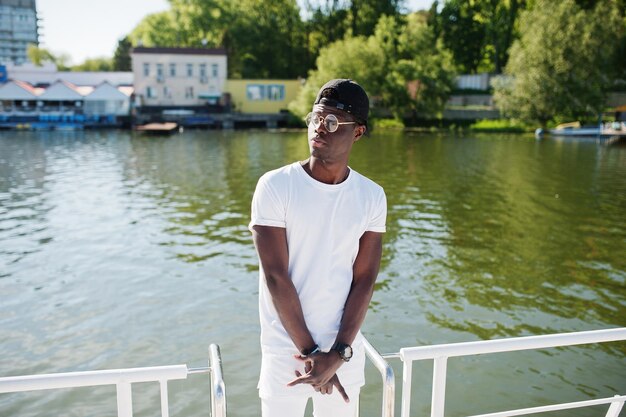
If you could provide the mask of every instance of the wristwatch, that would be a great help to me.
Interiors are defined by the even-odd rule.
[[[302,357],[307,357],[315,353],[317,353],[321,351],[321,350],[317,344],[315,344],[312,348],[308,349],[304,349],[301,351],[300,352]]]
[[[331,349],[337,352],[343,361],[347,362],[351,359],[353,355],[353,351],[352,347],[348,344],[336,342]]]

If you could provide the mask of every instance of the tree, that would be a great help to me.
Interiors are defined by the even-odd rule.
[[[347,37],[330,45],[322,50],[316,62],[317,70],[311,71],[303,88],[296,99],[289,107],[292,112],[301,117],[308,113],[318,90],[328,79],[339,78],[351,78],[358,82],[369,94],[375,112],[380,108],[390,109],[396,118],[403,118],[409,112],[427,115],[435,114],[441,110],[452,88],[455,73],[453,69],[451,54],[435,41],[434,35],[421,15],[413,14],[404,19],[382,15],[377,25],[374,35],[367,37]]]
[[[119,40],[116,50],[113,57],[112,64],[112,69],[115,71],[132,71],[132,66],[130,52],[132,45],[129,35],[125,37]]]
[[[181,45],[177,42],[177,30],[178,24],[170,10],[147,15],[131,32],[128,36],[134,45],[140,45],[148,47],[162,46],[163,47],[171,46],[172,47]]]
[[[585,11],[572,0],[554,2],[547,0],[537,0],[533,8],[521,14],[520,23],[521,38],[513,44],[506,69],[511,81],[496,85],[495,99],[501,109],[507,114],[529,122],[539,122],[544,128],[549,121],[563,119],[595,119],[605,103],[606,93],[612,83],[610,68],[617,45],[614,39],[620,39],[622,26],[616,0],[599,1],[592,10]]]
[[[229,57],[228,71],[231,78],[292,78],[305,75],[311,63],[307,58],[306,37],[296,0],[170,0],[171,10],[150,15],[143,19],[130,35],[132,43],[147,46],[205,47],[225,47]]]
[[[453,52],[455,61],[458,65],[459,71],[467,73],[482,72],[490,72],[501,73],[508,59],[508,50],[517,36],[515,28],[519,12],[525,8],[527,3],[534,0],[448,0],[444,3],[441,13],[437,13],[438,4],[436,0],[429,11],[428,23],[433,29],[436,36],[441,38],[446,48]]]
[[[480,9],[479,21],[484,25],[485,31],[485,42],[482,49],[482,62],[478,69],[479,71],[501,73],[508,60],[508,55],[509,49],[515,38],[515,24],[520,10],[525,4],[525,0],[483,0],[478,2]]]
[[[379,93],[382,87],[382,76],[384,72],[384,57],[383,52],[373,38],[357,37],[348,37],[330,45],[322,50],[316,62],[317,70],[311,71],[305,84],[294,101],[290,104],[289,109],[299,117],[303,117],[309,112],[319,89],[328,80],[336,78],[351,78],[358,82],[368,93],[371,97]]]
[[[441,112],[453,88],[456,74],[452,55],[443,45],[441,41],[437,41],[432,30],[426,22],[427,16],[415,13],[407,16],[406,22],[392,18],[382,18],[377,27],[375,37],[385,52],[387,70],[384,76],[384,87],[381,93],[381,102],[390,109],[396,118],[402,119],[409,113],[415,118],[418,113],[422,116],[433,116]],[[389,34],[395,34],[394,40]]]
[[[63,71],[68,70],[68,64],[70,57],[66,54],[54,54],[47,49],[41,48],[34,44],[29,44],[27,48],[27,54],[29,61],[38,66],[44,65],[42,63],[49,62],[55,64],[57,67],[57,69]]]
[[[71,67],[72,72],[73,71],[112,71],[113,67],[112,59],[104,57],[100,57],[98,58],[91,58],[87,59],[81,64]]]
[[[440,29],[443,43],[447,49],[451,51],[460,72],[469,73],[475,72],[481,61],[483,53],[483,46],[485,42],[486,32],[485,26],[480,21],[480,9],[477,3],[461,0],[450,0],[445,2],[441,12],[438,24]]]

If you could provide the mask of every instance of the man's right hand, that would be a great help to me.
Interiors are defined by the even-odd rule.
[[[336,373],[327,383],[323,385],[318,387],[314,387],[315,391],[319,392],[324,395],[330,395],[333,391],[334,386],[347,404],[350,400]],[[310,372],[311,366],[308,361],[305,366],[305,373]],[[303,375],[296,369],[295,373],[297,377],[301,377]]]

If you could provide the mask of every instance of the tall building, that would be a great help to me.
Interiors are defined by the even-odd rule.
[[[27,48],[28,44],[33,44],[38,45],[38,31],[36,5],[36,0],[0,0],[0,63],[8,63],[21,64],[27,61]]]

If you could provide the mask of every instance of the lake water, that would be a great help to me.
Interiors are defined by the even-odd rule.
[[[205,367],[209,343],[218,343],[222,350],[230,416],[252,416],[261,414],[255,387],[259,368],[258,275],[257,259],[247,227],[250,201],[258,177],[268,170],[308,157],[305,132],[191,131],[169,137],[149,137],[114,131],[86,132],[0,132],[0,376],[177,364]],[[409,134],[379,131],[356,144],[350,166],[384,186],[389,208],[381,271],[363,333],[380,352],[397,352],[401,347],[626,326],[626,148],[581,140],[535,140],[531,135]],[[626,342],[601,345],[449,360],[446,416],[457,416],[626,394]],[[65,415],[116,415],[114,387],[0,395],[0,416]],[[169,383],[171,416],[209,415],[208,376],[192,375],[186,380]],[[432,363],[414,365],[413,415],[428,415]],[[138,384],[133,387],[135,416],[153,416],[159,412],[158,384]],[[381,378],[370,365],[360,407],[364,416],[380,416]],[[568,412],[568,416],[605,415],[605,406]],[[392,359],[400,392],[401,363]]]

